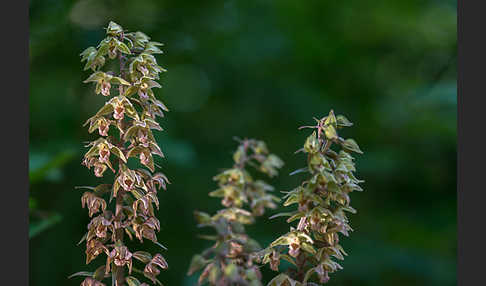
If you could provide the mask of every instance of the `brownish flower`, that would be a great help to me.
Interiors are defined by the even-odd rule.
[[[94,164],[95,168],[94,169],[94,173],[96,177],[103,177],[103,173],[106,171],[107,167],[107,166],[99,162],[95,162]]]
[[[155,283],[155,277],[160,274],[160,270],[156,267],[158,266],[162,269],[167,269],[168,265],[166,261],[161,254],[156,254],[149,263],[145,265],[144,271],[144,275],[150,279]]]
[[[103,80],[101,84],[101,92],[104,96],[108,96],[110,95],[110,91],[111,85],[109,81],[107,81]]]
[[[115,105],[113,117],[118,120],[120,120],[124,118],[125,108],[123,104],[124,103],[119,102]]]
[[[100,118],[99,120],[98,118],[98,130],[100,135],[103,136],[108,136],[109,127],[110,125],[108,121],[104,118]]]
[[[116,46],[114,45],[110,45],[108,49],[108,54],[110,59],[114,59],[115,58],[117,53]]]
[[[294,256],[292,257],[296,257],[299,255],[300,249],[300,242],[298,238],[297,237],[293,237],[291,242],[289,244],[289,255]]]
[[[155,242],[157,241],[155,230],[159,231],[160,227],[160,222],[154,217],[150,217],[150,218],[146,220],[143,224],[138,224],[134,223],[133,228],[135,232],[137,238],[142,242],[144,237],[151,240]]]
[[[107,205],[105,200],[95,195],[94,193],[90,192],[85,192],[82,196],[81,200],[83,209],[86,205],[89,211],[89,215],[90,217],[101,209],[102,212],[106,209]]]
[[[86,264],[87,264],[94,259],[100,254],[104,252],[108,255],[109,253],[107,248],[99,241],[95,239],[90,239],[92,240],[87,241],[86,246],[86,252],[85,250],[86,256]]]
[[[325,270],[322,263],[315,267],[314,269],[315,271],[318,275],[320,280],[320,283],[327,283],[329,280],[330,279],[328,275],[328,271]]]
[[[166,184],[169,183],[170,183],[165,175],[161,173],[157,173],[152,177],[153,185],[159,189],[162,187],[165,191],[166,189]],[[158,188],[157,186],[158,184]]]
[[[243,251],[243,246],[240,244],[233,241],[232,242],[231,240],[230,245],[229,257],[234,257],[232,258],[239,256]]]
[[[280,253],[274,250],[273,250],[271,254],[270,255],[270,268],[275,271],[278,271],[278,267],[280,263]]]
[[[109,228],[111,225],[111,221],[106,219],[104,216],[100,215],[92,219],[88,226],[89,231],[94,231],[96,236],[100,238],[105,238],[107,235],[108,226]]]
[[[141,129],[139,129],[137,136],[138,140],[143,147],[147,147],[149,146],[148,142],[149,144],[148,136],[147,132]]]
[[[127,265],[129,269],[129,273],[131,273],[132,267],[132,254],[128,249],[126,246],[122,245],[123,246],[117,246],[113,249],[109,255],[110,260],[113,260],[116,266],[123,266]]]
[[[82,165],[85,165],[89,170],[93,165],[94,167],[95,162],[97,162],[96,158],[92,157],[85,157],[82,162]]]
[[[130,191],[134,186],[135,182],[135,180],[132,175],[128,172],[122,172],[124,173],[120,176],[118,178],[120,184],[126,191]]]
[[[148,165],[150,162],[150,156],[151,158],[150,152],[149,152],[145,150],[140,153],[140,162],[145,165]]]
[[[95,279],[90,277],[86,277],[84,281],[79,285],[82,286],[106,286],[105,284]]]
[[[148,75],[149,71],[144,65],[139,64],[137,67],[137,71],[138,69],[144,76],[147,75]],[[141,84],[146,86],[144,87],[147,88],[147,84],[145,83]]]

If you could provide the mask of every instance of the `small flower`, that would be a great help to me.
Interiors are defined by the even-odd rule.
[[[123,246],[115,246],[115,247],[111,252],[109,256],[111,261],[112,260],[113,260],[116,266],[123,266],[127,265],[129,269],[129,273],[131,273],[132,267],[132,254],[128,249],[126,246],[122,245]]]
[[[155,242],[157,241],[155,230],[160,230],[160,224],[158,220],[154,217],[151,217],[141,224],[138,224],[134,223],[133,226],[136,236],[142,243],[143,241],[143,237],[144,237],[151,240]]]
[[[87,241],[86,246],[86,252],[85,250],[86,256],[86,264],[87,264],[94,259],[100,254],[104,251],[108,256],[108,249],[99,241],[95,239],[90,239],[92,240]]]
[[[110,125],[105,118],[101,118],[99,119],[98,120],[98,130],[100,135],[103,136],[108,136],[109,127]]]
[[[155,277],[160,274],[160,270],[156,267],[158,266],[162,269],[167,269],[168,265],[166,261],[161,254],[156,254],[149,263],[145,265],[144,271],[144,275],[155,283]]]
[[[151,156],[149,152],[145,150],[141,152],[139,156],[140,160],[140,162],[144,165],[148,165],[150,164],[150,160]]]
[[[116,58],[117,52],[116,46],[115,45],[111,45],[108,50],[108,54],[110,59],[112,59]]]
[[[137,134],[138,141],[140,142],[143,147],[148,147],[149,145],[149,141],[147,132],[146,132],[141,129],[140,128]]]
[[[110,82],[103,80],[101,84],[101,94],[105,96],[109,96],[110,94],[110,90],[111,86]]]
[[[120,120],[124,118],[125,108],[123,104],[124,103],[119,102],[115,105],[113,117],[118,120]]]
[[[82,286],[105,286],[105,284],[95,279],[90,277],[86,277],[84,281],[79,285]]]
[[[322,263],[316,267],[314,268],[316,273],[318,274],[320,281],[320,283],[327,283],[329,280],[330,279],[328,275],[328,271],[325,270]]]
[[[107,166],[101,163],[97,162],[94,163],[95,168],[94,169],[94,173],[96,177],[103,177],[103,173],[106,171],[107,167]]]
[[[273,250],[273,251],[270,255],[270,268],[275,271],[278,271],[278,267],[280,263],[280,253]]]
[[[101,198],[97,196],[91,192],[85,192],[82,196],[81,200],[83,209],[86,205],[89,210],[89,215],[90,217],[101,209],[103,211],[106,209],[107,205],[104,199]]]
[[[137,64],[137,70],[139,70],[144,76],[148,75],[149,71],[144,65],[139,64],[138,66]],[[147,85],[146,83],[143,84]]]
[[[298,238],[299,237],[293,237],[290,243],[289,244],[289,255],[294,256],[292,257],[296,257],[299,255],[300,249],[300,242]]]
[[[243,251],[243,246],[240,244],[232,241],[231,240],[230,245],[229,257],[236,257],[240,255]]]
[[[110,150],[106,144],[99,144],[99,162],[104,163],[108,162],[110,155]]]
[[[92,231],[94,230],[97,237],[101,238],[105,238],[107,235],[107,230],[111,225],[111,221],[102,216],[97,216],[88,224],[88,228],[91,232]]]
[[[134,179],[129,172],[123,172],[123,174],[117,178],[120,184],[126,191],[130,191],[134,186],[135,181]]]
[[[82,162],[82,165],[84,165],[89,169],[93,166],[94,166],[97,161],[96,158],[92,157],[85,157]]]

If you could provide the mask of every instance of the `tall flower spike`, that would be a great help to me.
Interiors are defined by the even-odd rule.
[[[279,271],[279,260],[283,259],[295,266],[288,269],[286,273],[281,273],[269,282],[268,286],[293,285],[306,286],[323,284],[329,282],[329,274],[343,268],[331,258],[333,257],[342,260],[346,254],[339,243],[341,234],[347,236],[351,230],[345,212],[357,213],[351,206],[349,194],[354,191],[363,191],[358,184],[364,182],[354,177],[355,166],[351,152],[362,153],[356,142],[352,139],[344,139],[338,136],[337,130],[353,124],[342,115],[335,116],[332,110],[327,116],[317,121],[316,126],[304,126],[300,128],[311,128],[315,130],[307,139],[303,148],[298,150],[307,154],[307,166],[290,174],[309,173],[309,178],[296,188],[286,193],[284,206],[296,205],[297,209],[293,212],[278,214],[272,217],[289,216],[287,223],[298,221],[297,227],[291,227],[289,232],[272,242],[269,247],[256,254],[259,259],[263,259],[263,263],[269,263],[272,270]],[[333,144],[340,146],[340,151],[331,149]]]
[[[223,286],[236,285],[262,285],[260,271],[253,261],[252,254],[261,249],[258,243],[245,233],[244,225],[253,223],[256,217],[263,215],[266,208],[275,208],[279,198],[268,193],[274,188],[261,180],[254,180],[248,171],[246,166],[252,166],[269,177],[273,177],[278,174],[277,170],[283,166],[283,162],[274,154],[270,154],[264,142],[251,139],[243,139],[233,156],[234,162],[233,168],[226,170],[214,177],[218,184],[218,189],[210,193],[210,196],[220,198],[222,205],[226,207],[212,216],[202,212],[195,212],[196,219],[200,226],[209,226],[215,229],[216,236],[205,236],[204,238],[215,241],[214,246],[193,257],[188,273],[190,275],[199,270],[203,270],[199,278],[199,284],[209,283],[211,285]]]
[[[104,286],[103,279],[110,279],[116,286],[129,285],[148,285],[147,283],[160,283],[156,276],[161,272],[157,267],[164,269],[169,267],[161,254],[152,255],[143,251],[131,251],[124,243],[126,233],[129,239],[137,238],[141,243],[145,237],[159,245],[156,235],[160,228],[160,223],[155,216],[154,205],[158,208],[157,191],[161,186],[164,190],[169,182],[164,174],[160,173],[153,174],[155,167],[153,155],[164,156],[152,133],[152,129],[163,130],[156,121],[157,116],[163,116],[162,110],[168,111],[164,104],[156,98],[152,88],[161,86],[155,81],[159,79],[159,73],[165,70],[157,64],[154,54],[163,53],[158,47],[163,44],[150,41],[150,37],[140,32],[128,33],[119,25],[111,21],[106,30],[106,38],[96,47],[90,47],[81,53],[82,61],[86,61],[85,70],[91,69],[93,73],[83,82],[95,84],[95,94],[100,94],[106,97],[107,101],[94,116],[88,119],[85,125],[89,125],[89,134],[97,130],[101,137],[86,146],[90,148],[84,156],[83,165],[89,168],[94,167],[94,175],[102,178],[107,168],[115,173],[115,181],[111,184],[103,184],[96,187],[79,187],[87,190],[81,197],[82,206],[87,208],[92,219],[88,226],[88,231],[79,243],[86,241],[86,260],[87,264],[105,253],[105,263],[94,272],[88,274],[81,286]],[[107,58],[119,62],[119,71],[101,71]],[[127,164],[129,157],[136,157],[141,165],[139,169],[130,169]],[[143,274],[146,282],[142,283],[134,277],[132,271]],[[86,272],[79,272],[72,276],[87,275]],[[135,260],[141,264],[138,270]],[[109,197],[109,203],[104,199]]]

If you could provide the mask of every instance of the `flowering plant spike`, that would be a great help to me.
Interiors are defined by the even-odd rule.
[[[160,228],[159,220],[155,217],[154,206],[158,209],[159,204],[157,192],[161,188],[165,190],[169,182],[163,173],[155,173],[155,165],[153,155],[164,156],[153,135],[152,130],[163,130],[156,120],[157,116],[163,117],[167,107],[156,98],[152,89],[161,86],[155,81],[159,79],[159,73],[165,70],[157,64],[154,54],[162,53],[159,47],[161,43],[151,41],[149,37],[141,32],[127,32],[118,24],[111,21],[106,29],[106,36],[97,47],[90,47],[81,53],[82,62],[86,62],[84,70],[91,70],[92,74],[83,82],[95,84],[95,93],[106,97],[107,101],[94,116],[85,121],[90,133],[97,131],[100,137],[86,145],[90,148],[85,155],[82,164],[89,168],[93,167],[95,176],[102,177],[108,169],[114,173],[114,181],[93,187],[77,187],[86,190],[81,197],[82,207],[87,207],[91,221],[88,225],[88,230],[79,243],[86,242],[86,264],[90,263],[103,253],[106,261],[93,272],[78,272],[71,276],[87,276],[80,286],[105,286],[103,280],[109,279],[112,285],[147,286],[149,281],[162,285],[156,277],[162,269],[168,268],[168,264],[162,255],[129,249],[125,244],[125,235],[131,240],[135,239],[142,243],[147,239],[163,247],[157,240],[156,233]],[[109,66],[112,70],[102,70],[109,59],[117,63]],[[135,273],[142,274],[147,282],[142,283],[135,277]],[[132,157],[134,162],[130,162],[134,167],[129,167],[128,161]],[[139,269],[137,263],[144,267]]]
[[[251,166],[270,177],[276,176],[283,163],[277,156],[268,152],[265,142],[252,139],[239,140],[240,144],[233,155],[234,166],[215,176],[214,180],[218,182],[218,189],[208,194],[213,197],[223,198],[221,202],[224,208],[212,216],[206,213],[196,211],[195,215],[200,227],[209,226],[215,229],[217,235],[200,237],[216,242],[213,246],[194,256],[189,268],[188,275],[203,269],[202,273],[199,278],[199,285],[207,283],[218,286],[241,285],[249,285],[256,286],[261,285],[261,274],[257,266],[253,262],[252,253],[261,250],[259,244],[245,233],[244,225],[253,223],[256,217],[264,214],[266,208],[276,208],[276,203],[281,199],[268,193],[274,188],[261,180],[254,180],[248,171],[246,166]]]
[[[347,236],[351,230],[345,212],[357,212],[350,205],[350,199],[349,194],[353,191],[363,191],[358,184],[362,182],[353,175],[355,168],[351,152],[362,153],[356,142],[352,139],[342,139],[337,132],[340,128],[351,126],[351,122],[341,115],[335,116],[332,109],[328,115],[321,119],[315,119],[318,123],[314,126],[304,126],[300,128],[311,128],[315,130],[307,139],[303,147],[297,151],[307,153],[307,166],[292,173],[308,173],[309,177],[296,188],[291,191],[286,192],[284,206],[296,205],[297,209],[291,212],[278,214],[271,217],[289,216],[287,223],[298,221],[297,227],[291,227],[289,232],[273,241],[270,246],[256,254],[257,259],[261,259],[264,264],[269,263],[272,270],[279,271],[279,264],[282,259],[290,262],[291,266],[286,273],[279,274],[269,282],[268,286],[292,285],[305,286],[318,285],[327,283],[329,279],[328,274],[343,268],[331,257],[343,260],[343,255],[347,255],[339,243],[339,233]],[[333,144],[338,145],[340,150],[332,150]]]

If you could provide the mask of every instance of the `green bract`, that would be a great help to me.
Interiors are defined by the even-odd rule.
[[[89,168],[94,167],[95,176],[102,177],[107,168],[115,173],[115,181],[111,184],[103,184],[96,187],[81,187],[86,190],[81,197],[82,207],[87,207],[92,218],[88,226],[88,231],[79,243],[86,241],[86,264],[90,263],[101,254],[106,254],[105,263],[93,272],[78,272],[72,276],[87,276],[81,285],[105,286],[103,279],[110,280],[112,285],[145,286],[149,283],[161,284],[156,278],[161,269],[165,269],[169,266],[161,254],[153,255],[144,251],[132,251],[124,244],[125,233],[131,241],[135,238],[142,242],[147,239],[160,246],[156,234],[160,229],[160,224],[155,215],[155,209],[159,207],[157,192],[161,188],[165,190],[169,182],[164,174],[155,172],[153,155],[164,156],[153,135],[151,130],[163,130],[155,119],[164,115],[162,111],[168,111],[167,107],[156,98],[152,88],[160,88],[159,73],[165,70],[158,65],[153,54],[161,53],[157,42],[151,42],[148,36],[140,32],[126,33],[120,25],[111,21],[106,29],[106,36],[97,47],[90,47],[81,53],[81,61],[86,62],[85,70],[91,69],[93,73],[83,82],[95,84],[95,94],[101,94],[109,98],[93,117],[89,118],[84,125],[89,125],[89,134],[97,131],[101,137],[88,144],[89,149],[84,157],[83,164]],[[119,62],[119,69],[112,71],[102,71],[107,58]],[[140,162],[140,168],[129,169],[127,162],[133,156]],[[135,278],[135,273],[143,274],[144,283]],[[112,85],[116,85],[116,89],[112,90]],[[109,202],[105,200],[109,193]],[[115,204],[111,204],[114,198]]]
[[[351,207],[349,194],[353,191],[363,191],[358,184],[364,182],[355,178],[353,173],[355,169],[352,152],[362,153],[357,143],[352,139],[344,139],[339,136],[337,131],[343,127],[352,126],[351,122],[342,115],[335,116],[332,110],[327,116],[317,121],[316,126],[307,126],[301,127],[315,129],[305,142],[302,151],[307,153],[307,166],[292,173],[309,173],[308,178],[296,188],[286,193],[283,205],[296,207],[296,211],[277,214],[271,218],[288,216],[287,223],[299,220],[296,227],[291,227],[289,232],[281,236],[271,243],[269,247],[255,254],[256,259],[261,259],[264,264],[269,263],[272,270],[279,271],[280,260],[284,259],[294,265],[285,272],[277,276],[269,282],[268,286],[293,285],[307,286],[323,284],[329,281],[329,274],[342,268],[332,257],[342,260],[346,254],[339,243],[341,234],[347,236],[351,230],[345,212],[355,213],[357,211]],[[333,145],[337,145],[338,149],[332,150]]]
[[[195,217],[200,226],[209,226],[215,228],[216,236],[200,236],[206,239],[216,241],[212,247],[193,257],[188,273],[190,275],[199,270],[203,270],[199,278],[199,284],[209,283],[211,285],[223,286],[236,285],[249,285],[256,286],[261,285],[261,274],[258,268],[254,263],[252,254],[260,250],[259,244],[245,233],[244,225],[254,223],[256,217],[264,214],[266,208],[275,208],[279,198],[268,193],[274,188],[261,180],[254,180],[246,168],[248,164],[272,178],[277,175],[277,170],[283,166],[283,162],[274,154],[270,154],[264,142],[251,139],[246,139],[241,141],[233,157],[235,163],[233,167],[215,176],[214,180],[218,182],[218,189],[209,193],[210,196],[221,198],[221,202],[226,208],[218,211],[213,217],[206,213],[195,211]]]

